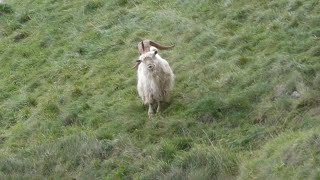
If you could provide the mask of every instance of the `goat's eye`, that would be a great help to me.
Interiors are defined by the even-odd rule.
[[[137,63],[141,63],[143,61],[141,60],[136,60]]]

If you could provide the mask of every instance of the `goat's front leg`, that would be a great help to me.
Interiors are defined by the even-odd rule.
[[[154,112],[153,107],[151,103],[149,103],[149,106],[148,115],[150,119],[154,116]]]
[[[157,113],[160,113],[161,111],[161,102],[159,100],[157,103]]]

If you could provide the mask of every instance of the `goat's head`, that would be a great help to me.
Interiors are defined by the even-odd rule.
[[[168,46],[160,45],[160,44],[150,40],[144,40],[140,42],[139,41],[138,46],[139,54],[142,55],[151,51],[155,52],[156,51],[161,50],[165,50],[172,49],[175,45]],[[137,68],[141,62],[142,61],[137,60],[135,66],[132,68]]]
[[[144,63],[147,68],[149,71],[153,71],[155,68],[157,62],[156,61],[157,59],[156,58],[157,50],[153,50],[155,51],[150,51],[144,54],[142,54],[137,62],[142,63]]]

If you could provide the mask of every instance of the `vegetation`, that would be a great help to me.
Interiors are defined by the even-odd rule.
[[[122,0],[84,0],[70,1],[48,0],[8,0],[6,5],[0,5],[0,179],[205,179],[320,179],[320,43],[320,2],[316,0],[213,0],[190,1]],[[169,61],[176,75],[176,84],[171,102],[161,115],[151,120],[137,95],[135,70],[130,69],[138,56],[137,43],[146,38],[166,44],[177,44],[173,51],[160,51],[161,56]]]

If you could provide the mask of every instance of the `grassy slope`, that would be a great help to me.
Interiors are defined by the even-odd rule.
[[[127,178],[152,179],[156,178],[177,179],[194,178],[209,179],[215,178],[224,179],[236,178],[243,179],[316,179],[320,177],[319,145],[320,111],[320,43],[320,3],[316,0],[303,1],[297,0],[262,1],[254,0],[205,1],[195,2],[189,1],[163,2],[151,0],[117,1],[92,0],[88,1],[30,0],[20,1],[8,0],[10,7],[0,7],[0,63],[0,176],[4,178],[81,178]],[[172,103],[161,115],[153,120],[147,120],[147,110],[143,108],[136,92],[136,72],[130,68],[137,57],[137,43],[146,37],[167,44],[176,44],[176,48],[168,52],[160,52],[171,64],[177,77]],[[300,93],[299,99],[291,95],[296,91]]]

